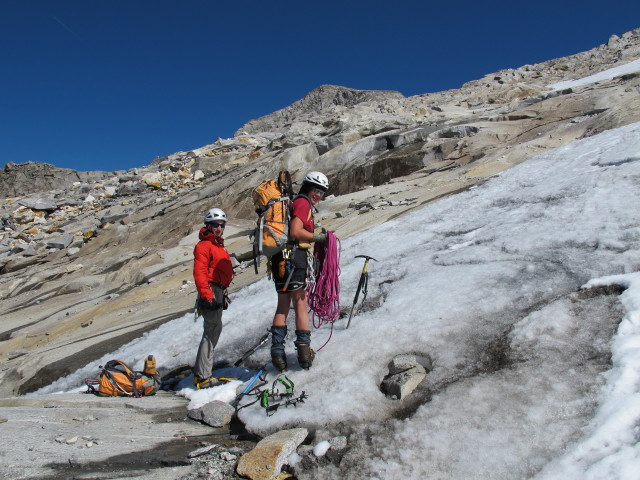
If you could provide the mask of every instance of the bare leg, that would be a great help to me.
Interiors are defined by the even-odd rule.
[[[276,311],[274,315],[273,322],[273,326],[286,326],[286,320],[291,304],[291,298],[289,293],[278,293],[278,302]]]
[[[291,298],[293,305],[295,314],[296,330],[309,330],[309,318],[307,308],[306,293],[305,289],[301,288],[290,293]]]

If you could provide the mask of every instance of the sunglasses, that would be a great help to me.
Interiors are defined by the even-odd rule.
[[[326,192],[324,190],[316,188],[312,188],[314,189],[311,189],[310,193],[314,193],[319,195],[323,198]]]
[[[225,223],[211,222],[210,224],[213,228],[217,228],[220,227],[224,229],[225,227]]]

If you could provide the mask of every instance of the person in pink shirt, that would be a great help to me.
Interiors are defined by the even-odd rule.
[[[312,242],[326,242],[327,237],[326,233],[314,233],[314,225],[313,210],[327,192],[329,185],[327,177],[320,172],[310,172],[305,176],[298,195],[294,199],[291,206],[291,219],[289,227],[289,244],[271,259],[272,275],[278,295],[278,302],[271,329],[272,337],[271,357],[274,367],[280,371],[286,370],[288,365],[284,346],[287,333],[286,318],[292,305],[295,313],[296,340],[294,342],[297,352],[298,363],[304,370],[311,367],[314,357],[314,353],[310,345],[310,331],[306,295],[307,280],[309,272],[309,260],[312,255]]]

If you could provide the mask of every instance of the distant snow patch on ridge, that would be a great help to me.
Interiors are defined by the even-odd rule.
[[[613,68],[579,79],[564,81],[549,85],[547,87],[553,90],[561,90],[586,85],[600,81],[611,79],[624,74],[637,72],[640,71],[640,58],[626,64]]]

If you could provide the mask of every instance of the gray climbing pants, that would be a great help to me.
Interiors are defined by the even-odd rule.
[[[198,350],[195,363],[194,374],[202,379],[210,377],[212,372],[214,349],[218,341],[222,328],[222,320],[221,320],[223,309],[219,308],[214,310],[205,310],[202,312],[204,320],[204,329],[202,338]]]

